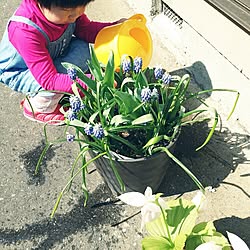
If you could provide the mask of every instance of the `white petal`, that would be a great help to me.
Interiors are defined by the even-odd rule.
[[[141,229],[143,228],[146,223],[151,221],[155,219],[159,216],[160,216],[161,212],[160,207],[153,203],[148,203],[142,207],[141,210],[142,220],[141,225]]]
[[[232,233],[228,232],[227,231],[228,238],[230,242],[230,243],[234,250],[249,250],[249,249],[245,242],[238,236]]]
[[[152,195],[152,191],[151,187],[147,187],[144,194],[146,198],[147,197],[151,197]]]
[[[198,246],[195,250],[222,250],[222,247],[221,246],[217,246],[214,242],[206,242],[208,243],[204,243]]]
[[[161,207],[165,210],[168,208],[167,203],[163,198],[159,197],[158,201]]]
[[[202,203],[205,199],[205,195],[200,191],[197,192],[197,193],[192,200],[192,201],[195,205],[198,209],[202,204]]]
[[[138,207],[142,207],[145,203],[146,200],[144,195],[138,192],[129,192],[125,193],[117,197],[119,199],[125,203],[132,206]]]

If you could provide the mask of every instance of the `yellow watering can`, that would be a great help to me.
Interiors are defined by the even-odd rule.
[[[121,57],[126,54],[134,58],[138,56],[142,58],[143,62],[143,68],[145,68],[149,65],[152,55],[152,39],[149,31],[146,25],[146,18],[141,14],[136,14],[131,17],[127,20],[125,22],[103,28],[97,35],[95,42],[94,47],[97,57],[99,61],[106,65],[111,51],[112,50],[114,54],[115,67],[117,68],[120,64]]]

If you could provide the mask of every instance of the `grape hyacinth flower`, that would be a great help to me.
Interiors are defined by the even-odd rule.
[[[93,135],[98,139],[100,139],[104,137],[104,131],[101,125],[102,124],[95,124],[95,126],[93,128]]]
[[[73,95],[69,98],[71,109],[72,107],[73,112],[79,112],[82,108],[82,103],[79,97],[77,96],[73,96]]]
[[[136,57],[134,60],[134,71],[137,75],[139,73],[142,68],[142,63],[143,65],[142,58],[140,57]]]
[[[158,100],[159,98],[159,94],[157,89],[155,87],[152,91],[151,96],[152,99],[154,99]]]
[[[141,91],[141,100],[144,102],[149,102],[151,98],[151,91],[149,87],[145,88],[144,87]]]
[[[76,81],[77,73],[76,69],[72,68],[68,68],[67,71],[68,76],[69,74],[70,79],[74,81],[75,79]]]
[[[127,57],[123,59],[122,64],[123,73],[126,74],[130,72],[131,70],[131,62],[129,57]]]
[[[77,114],[70,108],[67,113],[67,116],[68,120],[72,121],[76,119],[77,119]]]
[[[85,130],[86,135],[92,135],[93,133],[93,126],[89,123],[85,125],[87,126],[84,127],[84,132]]]
[[[75,136],[71,134],[67,134],[66,137],[66,138],[68,142],[73,142],[75,138]]]
[[[159,67],[156,67],[154,70],[154,74],[156,79],[161,79],[164,73],[164,72],[163,68]]]
[[[169,74],[169,73],[165,72],[162,77],[163,84],[164,82],[167,86],[171,81],[172,76]]]

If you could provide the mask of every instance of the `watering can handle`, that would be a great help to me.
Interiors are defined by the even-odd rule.
[[[144,15],[142,14],[136,14],[132,16],[129,18],[129,20],[134,19],[135,19],[145,24],[146,24],[146,19]]]

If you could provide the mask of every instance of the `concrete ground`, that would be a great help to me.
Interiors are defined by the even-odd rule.
[[[0,85],[1,120],[0,127],[1,134],[0,149],[1,169],[0,178],[0,250],[27,249],[89,249],[124,249],[128,250],[140,249],[140,243],[142,236],[140,229],[140,215],[136,215],[137,210],[120,204],[100,205],[100,203],[114,198],[96,171],[91,172],[88,177],[88,184],[91,195],[88,205],[84,208],[80,185],[80,180],[76,181],[72,188],[63,198],[54,219],[50,219],[50,214],[59,193],[67,182],[71,165],[77,153],[77,145],[71,144],[58,145],[50,149],[42,165],[38,176],[34,176],[34,168],[44,146],[44,138],[43,125],[29,121],[23,117],[19,104],[24,95],[18,93],[14,93],[4,86]],[[228,231],[237,234],[250,245],[250,199],[249,178],[250,150],[250,138],[244,127],[235,122],[226,122],[225,113],[221,115],[223,122],[221,132],[217,131],[208,145],[199,152],[195,152],[195,148],[201,143],[208,131],[208,127],[203,124],[184,128],[176,149],[176,154],[199,178],[204,185],[213,187],[212,192],[208,192],[206,204],[198,220],[203,221],[212,220],[219,231],[224,233]],[[106,0],[95,0],[89,7],[87,11],[89,17],[98,20],[113,20],[133,15],[136,11],[125,1],[110,0],[108,4]],[[182,194],[186,197],[191,197],[195,194],[196,188],[190,179],[173,163],[159,190],[165,194],[167,200]],[[151,64],[158,64],[164,61],[164,66],[170,71],[176,71],[180,73],[195,71],[198,76],[200,67],[188,68],[177,61],[175,55],[170,53],[158,34],[152,29],[152,33],[154,44],[154,52]],[[1,15],[0,32],[2,36],[7,20],[18,5],[20,1],[16,0],[0,1]],[[63,132],[63,127],[49,127],[48,135],[51,139],[60,137]],[[219,105],[208,97],[209,104]],[[194,78],[193,87],[197,87]],[[224,110],[218,105],[218,110]]]

